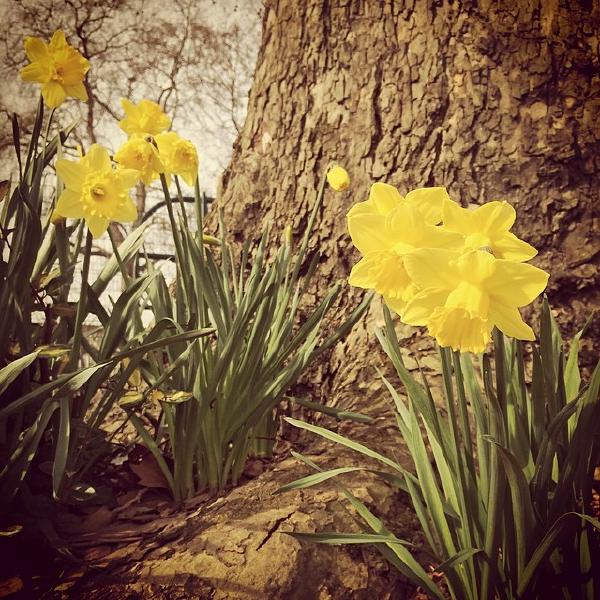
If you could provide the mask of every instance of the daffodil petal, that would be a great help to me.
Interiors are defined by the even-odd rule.
[[[50,44],[54,47],[59,47],[63,46],[68,45],[66,39],[64,32],[61,30],[57,30],[52,36]]]
[[[405,201],[417,208],[424,218],[426,223],[434,225],[439,223],[442,219],[442,212],[445,202],[450,201],[447,191],[445,187],[427,187],[410,191],[405,197]]]
[[[68,96],[73,97],[79,99],[83,101],[88,101],[88,95],[85,86],[82,82],[66,86],[65,85],[65,90]]]
[[[188,172],[182,173],[181,175],[185,182],[191,187],[195,185],[197,177],[197,172],[194,172],[190,171]]]
[[[464,239],[462,235],[456,232],[446,231],[442,227],[427,225],[424,230],[424,234],[420,243],[420,247],[436,248],[454,250],[459,250],[463,248]]]
[[[176,132],[168,132],[160,133],[155,136],[155,140],[158,147],[159,155],[168,154],[171,150],[175,141],[176,141],[178,137]]]
[[[435,309],[444,305],[448,296],[448,291],[439,289],[429,288],[418,293],[407,303],[402,312],[402,321],[407,324],[416,326],[425,325]]]
[[[457,286],[448,296],[445,306],[449,308],[460,308],[466,311],[469,315],[478,317],[483,320],[487,319],[489,307],[489,297],[482,286],[465,281],[461,281]]]
[[[80,191],[84,183],[87,170],[83,165],[78,162],[62,159],[58,159],[56,162],[56,171],[66,187],[77,192]]]
[[[127,200],[120,205],[114,212],[112,216],[114,221],[125,222],[132,222],[136,220],[137,216],[137,210],[136,206],[133,201],[128,197]]]
[[[374,205],[371,201],[368,200],[363,202],[359,202],[353,205],[348,212],[347,215],[348,218],[358,216],[365,215],[378,215],[378,214]]]
[[[524,322],[517,307],[509,306],[496,302],[490,306],[489,315],[489,320],[506,335],[516,339],[532,341],[535,340],[535,335],[531,327]]]
[[[494,255],[498,258],[504,259],[517,262],[525,262],[537,255],[537,251],[533,246],[522,240],[512,233],[508,232],[494,241],[493,249]]]
[[[125,98],[121,98],[121,104],[125,112],[125,117],[119,123],[120,128],[130,136],[138,134],[155,136],[162,132],[170,126],[171,120],[157,103],[146,99],[141,100],[137,105]]]
[[[441,347],[450,347],[455,351],[479,353],[484,352],[486,347],[490,340],[492,326],[489,321],[460,308],[448,308],[444,307],[435,309],[427,324],[429,332],[435,338]]]
[[[398,298],[393,298],[388,296],[384,296],[384,300],[387,306],[399,316],[402,318],[403,313],[407,303],[405,300]]]
[[[423,219],[422,215],[413,207],[405,203],[401,203],[392,210],[386,217],[386,224],[391,233],[398,242],[402,242],[414,247],[420,239],[424,228]]]
[[[126,114],[127,114],[134,109],[135,109],[135,106],[133,102],[126,98],[120,98],[120,103],[122,107]]]
[[[139,176],[139,172],[133,169],[124,168],[118,170],[118,175],[120,182],[123,187],[128,189],[132,187],[137,183]]]
[[[403,201],[403,198],[395,187],[385,183],[379,182],[375,182],[371,187],[369,196],[369,200],[373,205],[378,213],[384,216],[388,214]]]
[[[82,218],[84,215],[82,202],[80,193],[67,189],[65,189],[61,194],[56,205],[55,212],[59,215],[66,218]]]
[[[366,289],[372,289],[375,287],[376,281],[371,275],[373,267],[376,266],[378,258],[372,255],[363,257],[360,261],[353,266],[349,278],[350,285]]]
[[[90,170],[99,171],[107,169],[111,169],[111,162],[109,154],[107,150],[98,144],[93,144],[90,148],[89,152],[86,155],[87,162]]]
[[[29,36],[24,39],[24,47],[27,57],[31,62],[42,61],[48,58],[48,49],[46,43],[38,37]]]
[[[95,239],[99,238],[105,233],[107,229],[109,224],[109,220],[105,218],[94,215],[87,215],[86,218],[86,222],[90,231]]]
[[[467,281],[480,284],[489,280],[495,272],[497,261],[489,252],[480,250],[471,250],[462,254],[453,264],[461,279]]]
[[[501,232],[510,230],[516,219],[516,213],[514,208],[505,201],[493,201],[482,205],[473,211],[472,218],[476,231],[485,232],[491,237]]]
[[[464,238],[458,233],[447,231],[440,227],[426,224],[423,215],[411,205],[404,203],[393,210],[387,217],[387,225],[396,242],[394,248],[397,252],[401,253],[418,248],[445,248],[462,249]]]
[[[71,87],[82,83],[82,81],[86,73],[89,69],[89,62],[76,50],[70,47],[68,48],[71,52],[69,57],[63,64],[64,73],[62,77],[61,83],[67,90]]]
[[[38,62],[34,62],[21,69],[20,74],[23,81],[31,83],[41,83],[46,84],[50,79],[50,71],[46,66]]]
[[[459,255],[455,252],[448,250],[432,248],[433,249],[419,249],[409,253],[404,256],[404,265],[410,277],[420,289],[433,288],[451,290],[455,288],[457,284],[457,276],[452,265]]]
[[[42,86],[42,94],[44,101],[49,108],[56,108],[64,102],[66,98],[66,94],[64,88],[58,83],[53,81],[49,81]]]
[[[549,274],[538,268],[526,263],[518,263],[506,260],[498,259],[495,263],[495,269],[493,275],[485,282],[486,290],[492,299],[491,304],[498,302],[510,306],[521,307],[530,303],[543,292],[547,285]]]
[[[469,211],[460,206],[459,204],[449,199],[444,203],[442,213],[443,227],[451,231],[458,232],[464,235],[468,235],[472,233],[472,226],[469,217]]]
[[[348,217],[348,229],[353,242],[356,247],[363,254],[388,250],[392,248],[395,242],[394,236],[385,228],[385,218],[377,214],[362,214]]]

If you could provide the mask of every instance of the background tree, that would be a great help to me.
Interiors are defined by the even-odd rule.
[[[77,119],[81,122],[69,141],[68,151],[74,152],[76,144],[86,149],[96,141],[115,151],[126,138],[117,126],[124,113],[119,101],[123,96],[137,102],[146,97],[158,102],[173,120],[173,128],[196,144],[201,158],[200,181],[202,189],[212,197],[218,180],[230,157],[232,144],[245,114],[247,98],[259,40],[261,1],[257,0],[217,2],[213,0],[175,0],[166,4],[157,0],[26,0],[17,3],[0,1],[0,17],[3,33],[0,43],[0,75],[6,83],[0,91],[0,110],[4,117],[0,122],[0,179],[7,179],[15,172],[16,162],[12,144],[11,118],[13,111],[18,114],[22,132],[29,132],[34,122],[37,99],[30,86],[20,81],[17,73],[26,62],[23,47],[24,36],[33,35],[48,40],[56,29],[62,28],[70,42],[88,58],[91,64],[85,83],[89,98],[87,103],[69,101],[55,114],[61,124],[66,125]],[[172,239],[165,231],[167,220],[163,209],[152,216],[153,230],[147,251],[166,256],[173,253]],[[156,182],[152,188],[138,185],[136,197],[140,219],[148,209],[161,200],[160,183]],[[94,243],[94,254],[108,254],[112,252],[107,240]],[[112,224],[111,229],[118,240],[126,236],[124,225]],[[118,278],[111,284],[115,292],[119,286]],[[92,273],[100,268],[93,260]]]
[[[597,41],[600,30],[600,9],[598,3],[536,0],[502,2],[435,0],[355,0],[346,2],[269,0],[265,5],[263,37],[244,126],[235,146],[232,162],[225,175],[220,199],[230,232],[238,239],[258,235],[265,222],[290,223],[297,235],[301,234],[322,172],[330,159],[346,166],[353,180],[349,191],[331,197],[323,211],[313,249],[322,253],[315,293],[324,280],[346,278],[358,257],[346,232],[345,215],[352,203],[366,199],[371,182],[383,181],[396,185],[403,193],[420,186],[443,185],[464,205],[506,198],[518,210],[517,232],[541,251],[534,262],[552,273],[548,293],[569,333],[584,322],[598,302],[598,231],[594,213],[600,185],[599,139],[600,83]],[[371,360],[365,360],[374,345],[367,326],[358,327],[317,375],[313,394],[364,403],[366,381],[375,379]],[[421,351],[428,348],[411,327],[401,333]],[[360,292],[347,287],[340,308],[355,304]],[[370,322],[381,314],[374,304]]]
[[[86,147],[97,141],[113,148],[125,138],[116,125],[124,114],[118,100],[123,96],[136,101],[146,97],[159,102],[173,119],[173,127],[196,142],[203,159],[202,174],[204,188],[213,193],[219,173],[227,164],[231,146],[243,119],[259,36],[261,4],[259,0],[216,2],[212,0],[175,0],[167,5],[157,0],[24,0],[18,3],[0,2],[3,34],[0,44],[0,75],[8,84],[0,93],[0,104],[5,115],[0,136],[0,151],[6,151],[12,144],[10,117],[12,112],[18,112],[26,131],[33,119],[37,100],[29,87],[18,80],[18,71],[25,63],[22,40],[28,34],[48,39],[57,28],[63,28],[69,40],[90,60],[91,66],[86,82],[89,103],[69,102],[60,109],[62,123],[78,118],[84,123],[77,129],[74,141]],[[4,167],[1,174],[8,175],[8,168]]]

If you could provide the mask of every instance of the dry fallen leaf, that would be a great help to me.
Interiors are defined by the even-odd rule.
[[[169,487],[167,482],[156,461],[152,455],[148,453],[138,462],[129,461],[129,467],[139,479],[139,484],[142,486],[152,488],[161,488],[168,489]]]
[[[112,522],[112,512],[109,508],[102,506],[86,517],[80,527],[81,532],[93,532],[104,528]]]
[[[0,582],[0,598],[6,597],[23,589],[24,585],[22,579],[19,577],[12,577]]]

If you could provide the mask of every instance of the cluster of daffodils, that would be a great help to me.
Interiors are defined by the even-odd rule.
[[[171,126],[171,119],[165,114],[157,103],[145,99],[136,105],[126,99],[122,99],[121,104],[126,116],[119,123],[120,127],[130,137],[115,154],[115,161],[124,168],[130,168],[139,172],[142,183],[149,184],[164,174],[168,184],[172,175],[180,175],[188,185],[193,186],[196,181],[199,162],[195,146],[188,140],[181,138],[176,132],[166,130]]]
[[[118,123],[128,138],[111,159],[109,151],[95,143],[86,155],[75,161],[60,159],[56,161],[56,168],[65,188],[58,200],[53,217],[55,221],[61,218],[83,218],[94,238],[102,236],[111,221],[132,222],[137,218],[137,209],[130,195],[130,189],[140,181],[148,186],[163,174],[168,185],[174,175],[180,176],[190,187],[196,183],[199,160],[195,146],[172,131],[167,131],[171,125],[171,120],[157,103],[143,98],[137,105],[123,98],[121,104],[126,116]],[[67,42],[64,32],[58,30],[48,43],[37,37],[27,37],[24,42],[25,51],[30,63],[20,71],[23,81],[41,84],[41,93],[45,104],[54,110],[70,97],[86,101],[88,97],[84,81],[89,65],[89,61]]]
[[[352,285],[377,291],[406,325],[427,326],[429,332],[441,346],[467,352],[483,352],[491,337],[492,328],[496,327],[508,336],[524,340],[535,340],[533,331],[523,320],[518,309],[530,303],[546,288],[549,274],[527,263],[537,253],[534,248],[509,232],[516,219],[515,209],[506,202],[492,201],[473,210],[465,209],[449,198],[445,188],[439,187],[417,189],[402,197],[395,187],[382,183],[374,183],[371,188],[369,200],[353,205],[347,216],[350,236],[363,257],[353,268],[349,280]]]

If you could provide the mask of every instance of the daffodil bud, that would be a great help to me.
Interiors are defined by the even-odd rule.
[[[350,184],[350,178],[348,173],[345,169],[341,167],[336,165],[330,169],[327,173],[327,180],[332,189],[336,191],[342,191],[348,188]]]

